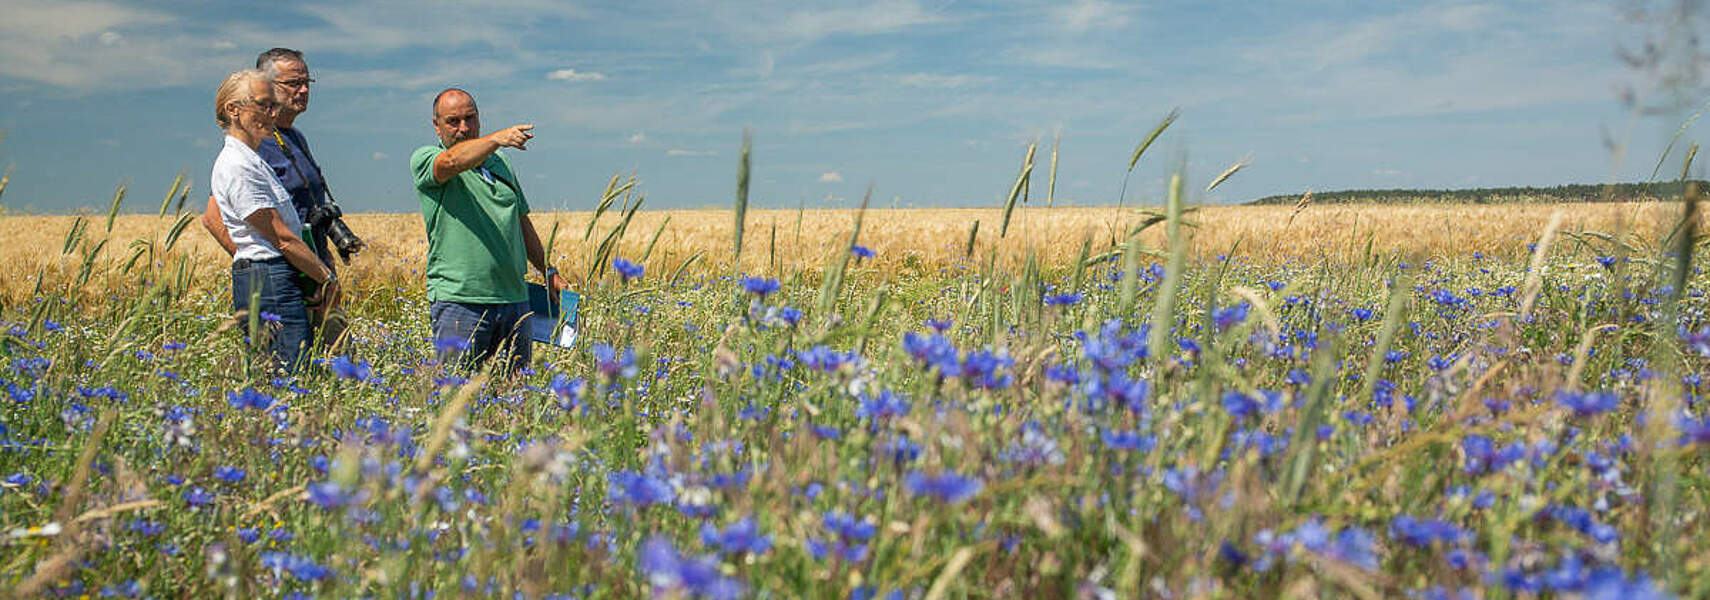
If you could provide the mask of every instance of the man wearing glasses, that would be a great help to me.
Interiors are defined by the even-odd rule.
[[[276,131],[261,143],[256,151],[272,170],[289,194],[299,222],[311,229],[304,239],[311,243],[322,262],[330,269],[335,269],[329,246],[326,223],[314,219],[316,209],[329,202],[326,182],[309,148],[305,135],[294,127],[295,119],[307,110],[311,86],[314,82],[301,52],[286,48],[273,48],[258,55],[255,66],[269,76],[280,104],[275,121]],[[313,310],[321,324],[321,339],[331,342],[337,340],[346,325],[342,312],[334,310],[340,297],[327,297]],[[229,254],[236,248],[227,234],[211,195],[208,208],[202,219],[204,225]]]

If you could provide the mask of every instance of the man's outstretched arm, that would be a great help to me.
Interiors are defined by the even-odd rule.
[[[500,147],[510,147],[526,151],[526,144],[532,136],[533,125],[523,124],[510,127],[489,135],[460,142],[440,153],[435,159],[433,165],[433,177],[436,183],[444,183],[457,174],[480,165]]]

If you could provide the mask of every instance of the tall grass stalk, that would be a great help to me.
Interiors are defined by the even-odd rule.
[[[1174,107],[1142,141],[1133,152],[1123,178],[1119,191],[1117,206],[1123,206],[1125,199],[1125,193],[1128,180],[1143,154],[1162,133],[1179,117],[1180,109]]]
[[[732,255],[733,269],[737,272],[741,271],[740,260],[742,249],[746,216],[748,207],[749,197],[751,138],[751,133],[745,130],[739,157],[736,185],[735,199],[733,209],[733,236]]]
[[[1183,193],[1183,177],[1179,172],[1170,177],[1166,206],[1165,234],[1168,246],[1168,253],[1164,276],[1158,285],[1155,303],[1151,312],[1151,327],[1148,346],[1152,351],[1155,365],[1161,367],[1168,354],[1165,350],[1170,340],[1171,326],[1175,318],[1176,302],[1185,264],[1186,244],[1182,231]],[[1126,277],[1138,277],[1138,272],[1129,272]],[[1161,368],[1155,368],[1155,372],[1161,372]]]

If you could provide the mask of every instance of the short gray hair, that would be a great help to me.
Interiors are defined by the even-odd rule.
[[[265,71],[269,77],[277,77],[278,73],[276,63],[280,61],[290,61],[306,63],[301,52],[293,49],[279,47],[275,47],[258,55],[255,67]]]

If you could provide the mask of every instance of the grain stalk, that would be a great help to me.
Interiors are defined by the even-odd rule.
[[[1179,117],[1180,111],[1179,107],[1171,110],[1166,116],[1147,136],[1137,147],[1132,154],[1120,188],[1117,206],[1121,207],[1124,203],[1126,186],[1131,175],[1142,155],[1157,138]]]

